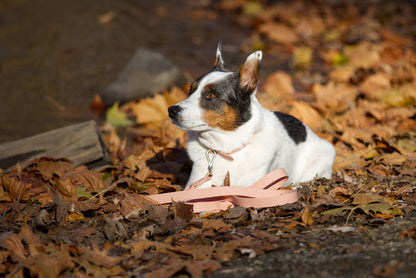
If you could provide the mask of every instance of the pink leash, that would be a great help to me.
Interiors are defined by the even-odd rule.
[[[196,189],[197,186],[189,187],[184,191],[152,195],[148,196],[162,204],[182,201],[193,205],[193,209],[194,213],[225,210],[231,207],[239,206],[246,207],[262,208],[282,205],[298,201],[297,190],[279,190],[287,180],[288,176],[284,169],[280,168],[269,173],[249,187],[233,187],[227,186]],[[199,181],[204,179],[209,180],[212,175],[208,172],[206,176]]]

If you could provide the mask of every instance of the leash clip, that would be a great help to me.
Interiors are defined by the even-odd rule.
[[[212,170],[213,172],[213,166],[215,159],[217,155],[217,152],[214,150],[208,149],[205,154],[208,164],[209,176],[211,176],[213,175]],[[212,152],[212,156],[210,155]]]

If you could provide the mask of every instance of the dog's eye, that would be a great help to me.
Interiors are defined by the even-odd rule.
[[[211,100],[212,99],[216,98],[216,96],[211,90],[206,97],[206,98]]]

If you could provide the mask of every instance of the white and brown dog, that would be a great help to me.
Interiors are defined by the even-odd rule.
[[[310,181],[317,177],[331,178],[335,154],[335,149],[330,143],[320,138],[308,127],[294,117],[283,113],[270,111],[263,108],[256,98],[256,93],[259,69],[259,65],[262,58],[262,51],[257,51],[249,55],[238,71],[233,72],[226,70],[221,53],[221,44],[217,49],[215,64],[211,71],[197,79],[191,86],[189,97],[185,100],[169,108],[169,115],[171,120],[178,128],[189,131],[189,137],[187,145],[189,156],[194,163],[187,187],[197,184],[200,188],[223,185],[228,172],[231,186],[243,186],[248,187],[271,171],[278,168],[284,168],[289,175],[289,179],[286,184],[293,183],[294,188],[302,182]],[[209,180],[202,178],[209,176]]]

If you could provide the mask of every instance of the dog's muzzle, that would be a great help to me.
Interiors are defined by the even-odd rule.
[[[169,116],[172,121],[177,122],[178,122],[179,115],[182,109],[181,107],[177,105],[174,105],[168,108],[168,110]]]

